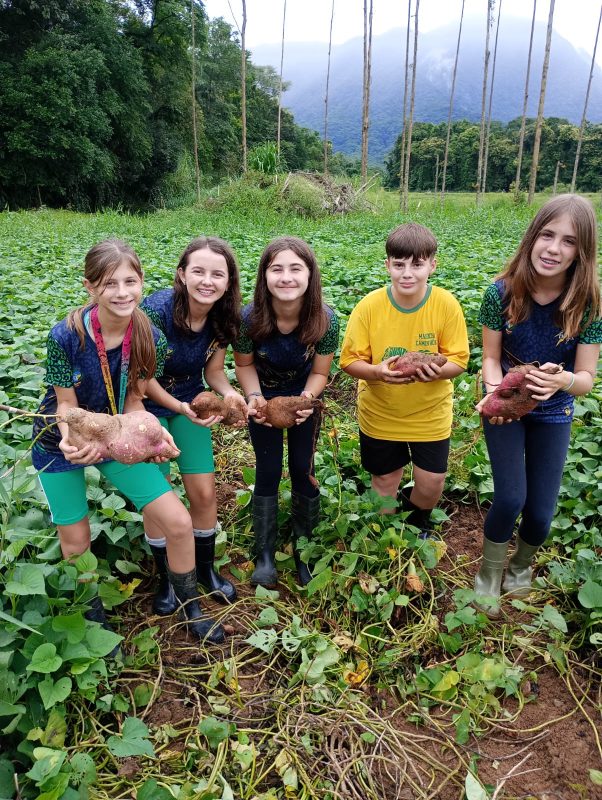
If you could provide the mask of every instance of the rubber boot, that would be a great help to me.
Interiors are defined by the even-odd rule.
[[[153,556],[157,571],[158,581],[152,605],[152,609],[153,613],[161,616],[168,616],[174,613],[179,607],[179,603],[168,577],[167,570],[167,556],[165,547],[157,547],[149,542],[150,549]]]
[[[482,559],[480,568],[475,578],[474,588],[478,597],[472,604],[491,618],[497,618],[500,614],[500,606],[499,601],[502,576],[509,544],[508,542],[499,543],[491,541],[484,537]]]
[[[401,510],[404,512],[410,512],[406,520],[407,523],[421,530],[419,536],[422,539],[430,538],[433,528],[433,524],[431,520],[431,515],[432,509],[422,509],[416,506],[410,499],[410,493],[406,490],[401,490]]]
[[[85,619],[99,624],[106,630],[114,633],[113,629],[106,619],[105,609],[99,596],[94,596],[89,602],[90,607],[84,614]],[[119,645],[117,645],[109,652],[107,657],[111,658],[115,658],[120,651]]]
[[[198,599],[196,568],[186,573],[173,573],[168,565],[168,576],[177,598],[182,605],[182,609],[187,623],[187,628],[202,641],[218,644],[223,642],[225,638],[225,633],[221,624],[203,614]]]
[[[223,604],[235,602],[237,595],[235,588],[231,582],[221,576],[214,567],[216,531],[208,535],[200,536],[195,533],[195,553],[197,576],[198,583],[216,600]]]
[[[253,495],[253,525],[255,536],[255,550],[256,566],[250,580],[252,585],[261,585],[267,588],[274,588],[277,584],[278,577],[274,559],[278,529],[277,521],[278,509],[278,496],[261,496]]]
[[[299,538],[304,537],[308,539],[312,538],[313,532],[319,521],[320,503],[320,495],[310,498],[292,491],[291,502],[291,515],[293,538],[293,546],[294,558],[298,576],[298,583],[302,586],[308,585],[312,578],[312,574],[308,565],[302,561],[296,542]]]
[[[531,565],[536,552],[540,547],[526,544],[518,534],[516,542],[516,548],[510,558],[503,585],[504,592],[515,598],[523,598],[528,596],[531,591],[532,572]]]

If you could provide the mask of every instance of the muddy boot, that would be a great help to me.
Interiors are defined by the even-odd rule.
[[[105,609],[99,596],[94,596],[89,602],[89,609],[84,614],[84,618],[89,621],[98,623],[106,630],[114,633],[113,629],[106,619]],[[116,645],[107,655],[108,658],[114,658],[120,653],[120,646]]]
[[[278,496],[267,497],[254,495],[253,500],[253,525],[255,536],[255,569],[250,579],[251,585],[261,585],[267,588],[274,588],[277,584],[278,577],[274,559],[278,529],[277,523],[278,507]]]
[[[172,586],[169,581],[167,570],[166,539],[155,539],[145,536],[146,540],[150,547],[151,551],[156,567],[158,580],[152,605],[152,609],[153,613],[161,616],[168,616],[174,613],[179,607],[179,603]]]
[[[225,638],[225,633],[222,625],[202,613],[198,600],[196,568],[186,573],[173,573],[168,565],[168,574],[170,582],[181,605],[186,620],[188,630],[194,634],[203,642],[208,642],[218,644],[223,642]]]
[[[312,578],[312,574],[308,565],[301,560],[300,553],[297,547],[297,540],[302,537],[311,539],[319,520],[320,502],[320,495],[310,498],[293,491],[291,498],[291,512],[294,558],[298,576],[298,583],[302,586],[308,585]]]
[[[484,537],[483,542],[483,554],[480,568],[475,578],[474,586],[477,597],[473,602],[474,606],[485,613],[489,618],[497,618],[500,614],[500,606],[499,601],[502,576],[509,543],[505,542],[501,543],[493,542]]]
[[[532,571],[531,567],[533,559],[540,546],[527,545],[518,534],[516,541],[516,548],[510,558],[503,585],[504,592],[515,598],[526,598],[531,592]]]
[[[410,499],[411,490],[401,490],[401,511],[406,512],[410,512],[405,521],[420,530],[419,538],[423,539],[430,538],[433,530],[433,523],[431,519],[431,515],[432,509],[422,509],[416,506]]]
[[[235,602],[237,596],[235,588],[231,582],[221,576],[214,568],[216,528],[205,531],[194,529],[195,552],[197,579],[199,583],[214,599],[223,604]]]

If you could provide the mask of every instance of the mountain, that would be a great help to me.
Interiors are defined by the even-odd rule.
[[[401,129],[406,29],[395,29],[373,38],[369,146],[371,163],[382,163]],[[328,134],[335,149],[351,156],[360,156],[363,41],[359,37],[332,48],[330,81]],[[453,65],[457,40],[457,22],[419,35],[416,89],[415,120],[440,122],[447,120]],[[284,79],[292,84],[284,96],[284,105],[292,111],[298,123],[323,133],[325,80],[328,44],[285,42]],[[501,16],[492,111],[492,118],[505,123],[521,115],[531,20]],[[578,49],[554,31],[552,41],[544,116],[566,118],[576,124],[580,123],[592,56]],[[479,120],[481,111],[482,78],[485,33],[483,20],[468,17],[464,22],[457,73],[453,119]],[[536,117],[547,25],[536,22],[530,80],[528,114]],[[602,122],[602,70],[596,66],[588,106],[588,121]],[[252,62],[280,68],[280,44],[256,46],[252,52]],[[493,50],[494,29],[490,43]]]

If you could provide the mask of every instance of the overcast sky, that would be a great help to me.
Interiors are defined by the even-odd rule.
[[[587,51],[591,58],[600,10],[600,0],[555,0],[554,29],[574,45]],[[287,0],[286,27],[286,39],[290,41],[328,41],[331,5],[331,0]],[[247,48],[252,51],[254,46],[281,41],[283,0],[247,0]],[[363,0],[335,0],[335,12],[333,28],[333,43],[342,43],[354,37],[363,35]],[[459,21],[461,0],[420,0],[419,30],[428,31],[454,20]],[[407,3],[403,0],[373,0],[373,34],[377,35],[396,27],[404,26],[407,13]],[[209,17],[221,16],[232,25],[241,22],[242,0],[204,0]],[[533,6],[531,0],[502,0],[502,14],[531,18]],[[479,15],[486,19],[487,0],[466,0],[465,15]],[[538,0],[536,19],[547,21],[550,0]],[[596,61],[602,65],[602,43],[600,41]]]

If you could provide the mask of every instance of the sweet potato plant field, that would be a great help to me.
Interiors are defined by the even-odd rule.
[[[219,429],[214,432],[220,522],[219,554],[222,571],[236,582],[240,598],[231,608],[204,603],[229,631],[224,645],[203,647],[185,635],[180,619],[151,616],[153,576],[139,515],[90,467],[88,489],[94,549],[73,563],[62,562],[54,528],[29,458],[31,417],[0,413],[0,799],[74,800],[120,798],[144,800],[413,800],[592,799],[602,797],[601,689],[602,551],[602,386],[580,401],[552,536],[537,556],[536,590],[528,601],[506,601],[496,623],[472,609],[472,580],[480,553],[482,522],[492,490],[486,451],[474,407],[480,356],[477,314],[483,289],[515,249],[533,211],[492,197],[478,211],[470,201],[450,200],[443,211],[426,197],[412,200],[410,218],[432,227],[441,245],[433,281],[453,291],[464,307],[472,343],[469,372],[457,379],[451,464],[434,540],[421,541],[399,515],[382,517],[359,463],[354,383],[335,368],[325,396],[326,413],[315,457],[323,512],[314,541],[305,544],[315,575],[306,590],[295,586],[292,555],[283,544],[277,555],[281,577],[277,592],[249,586],[252,535],[249,504],[254,478],[253,454],[246,430]],[[318,254],[327,299],[344,323],[361,296],[384,283],[384,239],[401,218],[394,199],[378,198],[369,212],[311,220],[282,216],[244,202],[214,210],[183,209],[136,216],[112,212],[91,215],[46,211],[0,214],[0,402],[34,412],[43,388],[46,331],[73,307],[86,301],[81,282],[83,256],[92,244],[111,235],[127,239],[139,253],[145,269],[147,291],[170,285],[178,255],[193,236],[214,233],[232,242],[241,263],[243,298],[251,297],[258,256],[269,239],[287,232],[307,238]],[[87,601],[99,591],[116,634],[83,620]],[[286,542],[290,489],[286,473],[281,486],[280,525]],[[105,658],[119,640],[122,654],[115,660]]]

